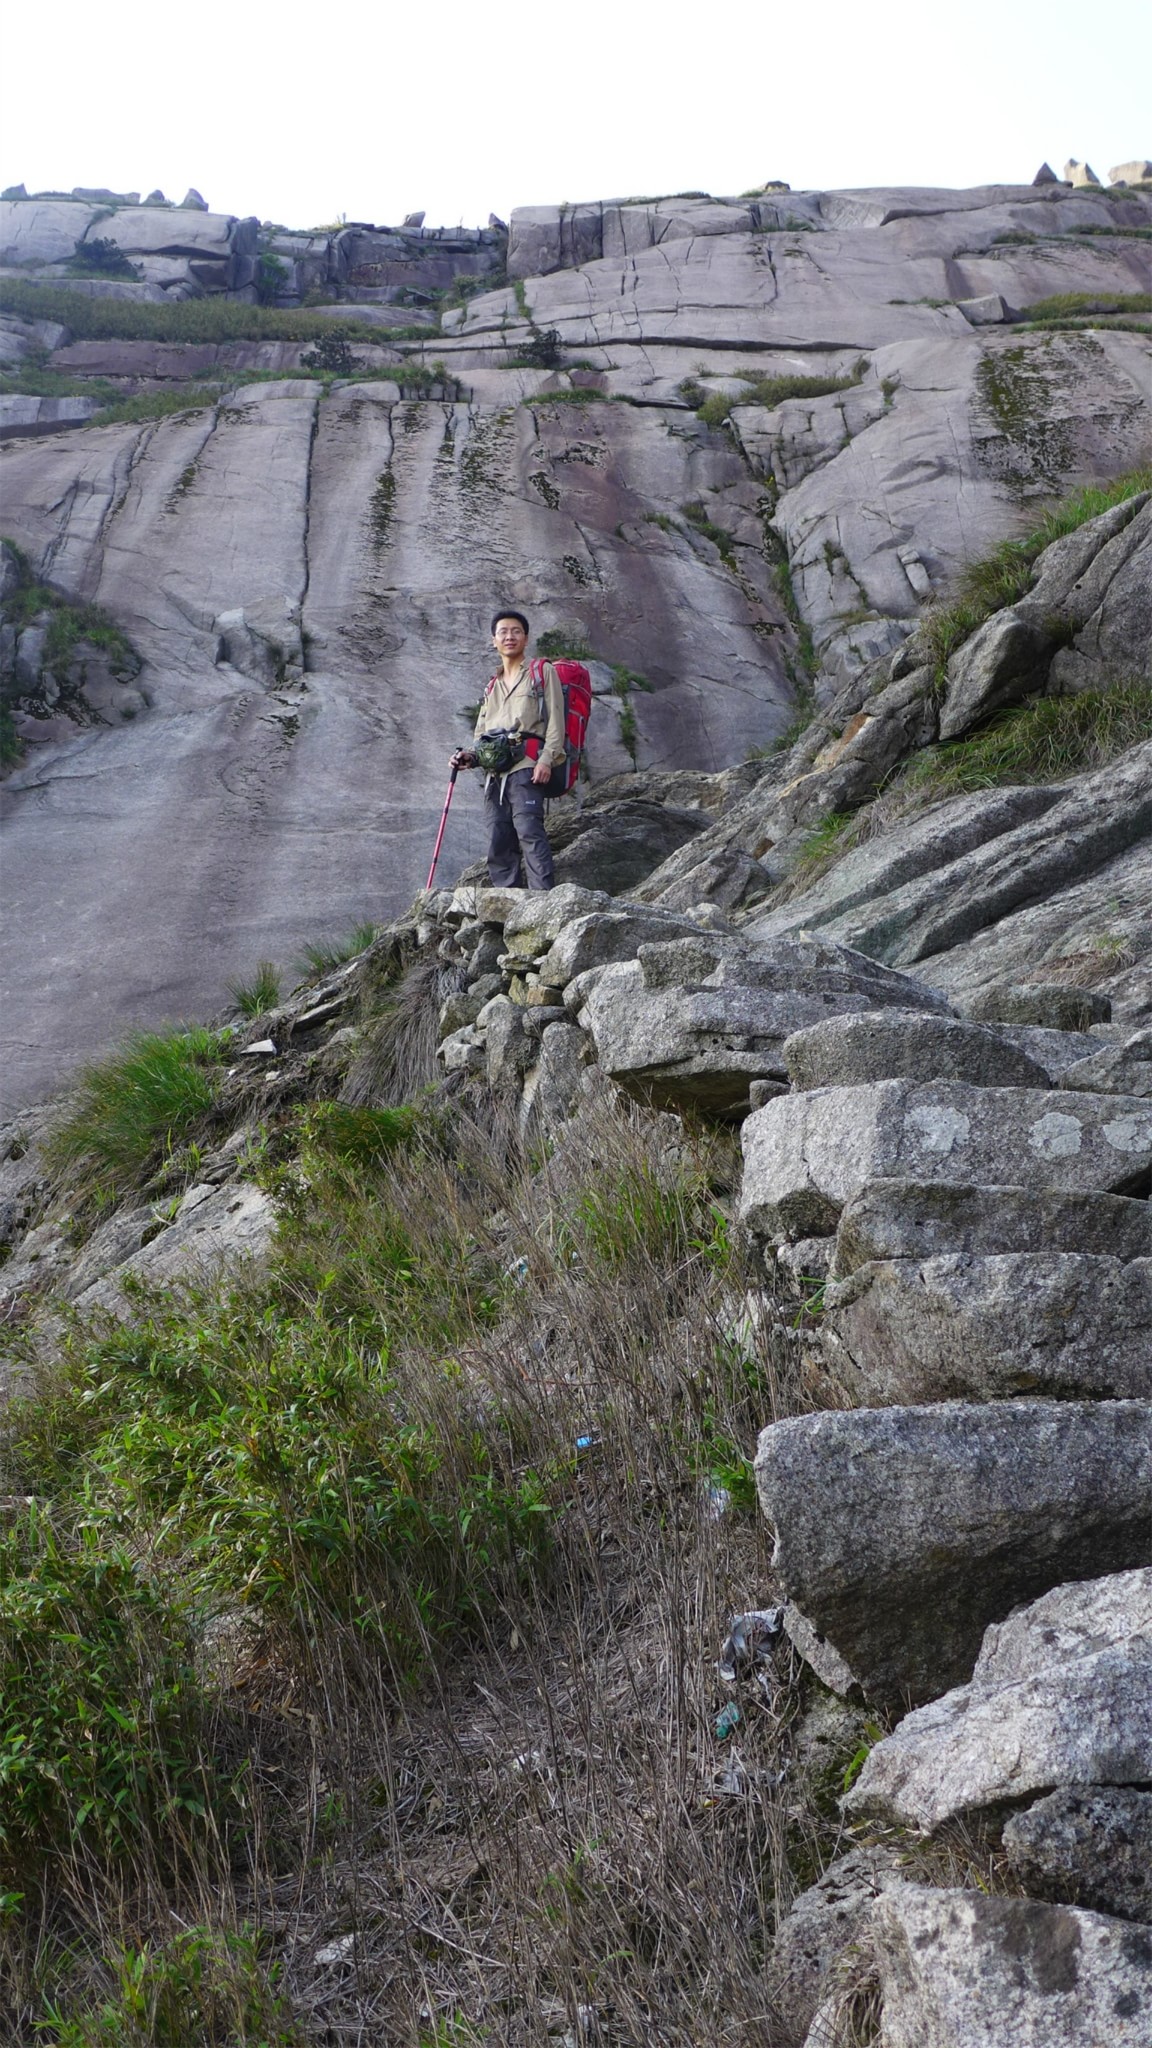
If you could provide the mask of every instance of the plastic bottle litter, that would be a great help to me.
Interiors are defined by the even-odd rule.
[[[714,1726],[714,1732],[717,1740],[723,1740],[732,1734],[740,1724],[742,1716],[739,1706],[733,1702],[728,1702],[717,1716]]]
[[[782,1606],[765,1610],[751,1610],[731,1617],[728,1634],[722,1646],[716,1669],[720,1677],[729,1682],[752,1673],[757,1665],[768,1663],[783,1628],[784,1610]]]

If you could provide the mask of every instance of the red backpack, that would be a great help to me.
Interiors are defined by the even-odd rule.
[[[562,765],[555,765],[544,793],[549,801],[568,795],[576,787],[592,703],[591,681],[587,667],[573,660],[560,659],[552,663],[560,685],[564,702],[565,759]],[[531,663],[530,673],[534,691],[543,707],[546,696],[544,674],[546,663],[538,658]],[[526,742],[529,758],[538,759],[543,742],[531,735]],[[485,695],[491,690],[496,678],[492,678]]]

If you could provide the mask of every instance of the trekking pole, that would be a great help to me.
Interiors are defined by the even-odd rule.
[[[426,885],[427,889],[431,890],[439,858],[454,788],[459,768],[454,764],[451,768],[447,792]]]

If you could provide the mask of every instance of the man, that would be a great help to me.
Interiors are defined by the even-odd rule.
[[[489,831],[488,868],[492,885],[547,890],[554,885],[553,859],[543,820],[544,802],[554,766],[559,768],[565,760],[565,724],[563,694],[553,666],[545,662],[540,684],[534,681],[527,655],[529,624],[523,613],[502,610],[491,621],[492,642],[502,662],[502,671],[493,678],[479,709],[472,748],[458,750],[451,758],[452,767],[486,767],[484,802]],[[495,755],[500,765],[491,766],[485,756]]]

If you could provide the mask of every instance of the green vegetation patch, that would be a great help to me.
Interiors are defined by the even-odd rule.
[[[51,1168],[88,1193],[106,1198],[141,1188],[172,1151],[207,1117],[215,1102],[221,1064],[231,1034],[200,1028],[134,1034],[119,1053],[82,1071],[68,1111],[46,1142],[46,1155]]]
[[[213,1795],[203,1760],[199,1693],[194,1679],[189,1628],[176,1603],[106,1518],[100,1536],[79,1516],[60,1534],[50,1516],[32,1508],[0,1537],[0,1879],[27,1887],[41,1857],[66,1856],[81,1844],[103,1860],[119,1861],[204,1819]]]
[[[1152,688],[1135,682],[1102,691],[1085,691],[1070,697],[1039,697],[1021,707],[1005,712],[973,737],[928,749],[906,771],[902,781],[910,793],[925,794],[930,801],[1004,784],[1056,782],[1107,764],[1132,746],[1152,737]]]
[[[1021,317],[1030,322],[1045,324],[1094,315],[1119,315],[1129,317],[1152,314],[1152,293],[1115,294],[1080,292],[1070,292],[1051,296],[1024,308]]]
[[[305,2048],[306,2037],[279,1988],[283,1965],[266,1954],[267,1942],[249,1928],[194,1926],[140,1947],[120,1948],[103,1960],[102,1975],[112,1981],[79,2003],[70,1999],[68,2012],[50,2002],[44,2021],[52,2030],[53,2048]]]
[[[1142,468],[1123,475],[1106,484],[1086,487],[1048,509],[1036,526],[1020,537],[1003,541],[987,555],[967,566],[959,578],[954,600],[925,614],[917,629],[934,669],[935,686],[942,693],[948,660],[956,650],[994,611],[1016,602],[1031,589],[1033,565],[1045,548],[1114,506],[1152,488],[1152,468]]]
[[[314,311],[253,306],[219,296],[165,303],[131,299],[91,298],[61,286],[34,284],[27,279],[0,278],[0,311],[28,319],[47,319],[65,324],[76,340],[127,339],[203,343],[237,341],[321,341],[332,332],[333,320]],[[404,339],[428,341],[427,326],[386,328],[349,320],[342,329],[349,340],[364,343],[386,343]]]
[[[698,416],[704,424],[713,427],[723,425],[736,405],[756,405],[772,409],[788,399],[814,399],[832,395],[854,387],[860,380],[859,375],[844,377],[789,375],[769,376],[748,372],[738,373],[748,388],[745,394],[713,393],[698,407]],[[683,384],[680,390],[688,395]]]

